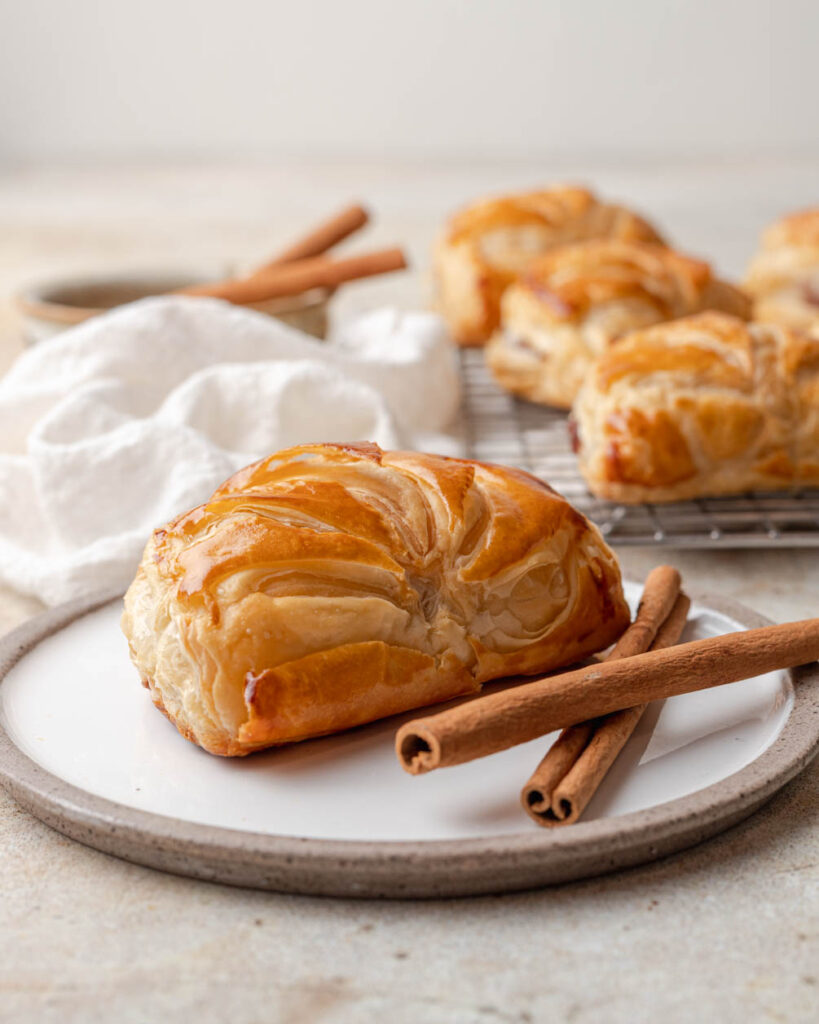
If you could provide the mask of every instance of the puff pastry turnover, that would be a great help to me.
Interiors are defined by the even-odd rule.
[[[771,225],[763,234],[759,250],[748,271],[746,285],[755,300],[754,315],[756,319],[784,324],[792,328],[819,331],[819,207],[790,215]]]
[[[156,531],[125,599],[123,625],[133,659],[157,704],[186,736],[212,753],[231,755],[340,730],[409,709],[479,690],[484,681],[508,674],[540,672],[575,661],[610,644],[629,621],[617,562],[596,528],[547,485],[518,470],[415,453],[385,452],[367,443],[354,445],[313,445],[286,450],[241,470],[216,491],[211,500]]]
[[[501,295],[534,258],[557,246],[595,238],[605,238],[661,242],[653,226],[625,207],[604,203],[583,187],[560,186],[544,190],[482,200],[464,209],[451,218],[433,253],[433,260],[439,306],[458,344],[471,346],[484,344],[498,326]]]
[[[508,390],[536,402],[569,409],[594,359],[627,331],[711,309],[749,317],[750,301],[740,290],[714,277],[709,265],[653,243],[597,240],[559,248],[535,260],[516,282],[507,289],[501,301],[501,325],[487,348],[487,361],[497,381]]]
[[[777,325],[744,322],[728,315],[708,312],[630,334],[597,360],[573,407],[573,423],[580,468],[591,491],[599,497],[627,503],[672,501],[755,490],[772,490],[819,484],[819,341]]]

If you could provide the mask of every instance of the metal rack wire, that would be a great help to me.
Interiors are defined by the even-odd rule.
[[[587,490],[570,447],[565,414],[511,397],[494,383],[485,366],[482,350],[462,349],[460,355],[464,391],[463,424],[468,457],[518,466],[545,480],[597,524],[609,542],[615,545],[665,545],[689,548],[734,548],[790,546],[819,547],[819,491],[762,492],[733,497],[701,499],[671,504],[626,506],[596,499]]]

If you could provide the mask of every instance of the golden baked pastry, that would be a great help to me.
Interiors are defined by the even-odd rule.
[[[759,250],[750,266],[745,284],[755,301],[754,312],[755,319],[779,323],[798,329],[819,330],[819,207],[789,215],[770,226],[763,234]]]
[[[569,409],[594,359],[626,332],[708,309],[718,310],[747,318],[750,314],[750,300],[738,289],[714,277],[708,264],[655,244],[614,240],[596,240],[558,248],[536,260],[504,293],[501,303],[501,324],[487,348],[487,362],[496,379],[505,389],[536,402]]]
[[[123,626],[133,659],[156,704],[185,736],[215,754],[232,755],[341,730],[392,714],[479,690],[484,681],[510,674],[542,672],[575,661],[610,644],[629,622],[617,562],[596,527],[542,482],[518,470],[410,452],[384,452],[370,443],[346,445],[308,445],[277,453],[236,473],[205,503],[155,532],[125,599]]]
[[[729,315],[707,312],[629,334],[595,362],[573,408],[573,425],[581,472],[594,495],[624,503],[664,502],[758,490],[774,490],[819,484],[819,341],[775,324],[746,323]]]
[[[457,343],[468,346],[484,345],[498,325],[500,301],[504,291],[533,258],[557,246],[595,238],[607,238],[661,242],[660,236],[645,220],[623,207],[600,202],[588,189],[559,185],[549,189],[483,200],[469,206],[453,216],[435,247],[433,258],[439,306]]]

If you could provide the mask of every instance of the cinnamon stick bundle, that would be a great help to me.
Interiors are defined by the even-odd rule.
[[[712,637],[603,663],[535,681],[464,703],[443,712],[404,724],[396,735],[396,751],[400,764],[413,775],[486,756],[562,728],[665,697],[711,688],[779,669],[805,664],[819,658],[819,618]]]
[[[547,753],[523,789],[521,795],[522,806],[536,823],[549,827],[573,823],[580,817],[639,722],[648,705],[644,703],[615,713],[596,721],[580,723],[565,730]],[[690,601],[686,594],[678,593],[672,610],[657,632],[649,650],[660,650],[678,643],[686,624]],[[639,621],[643,606],[642,602],[637,619],[623,639]],[[643,594],[649,590],[650,576]],[[644,633],[644,642],[648,642],[648,633]],[[615,648],[608,660],[615,656]]]
[[[403,269],[408,265],[401,249],[394,248],[333,260],[323,256],[277,265],[248,277],[190,286],[179,290],[179,294],[216,297],[237,304],[253,304],[276,298],[296,295],[317,287],[334,288],[344,282]]]
[[[568,801],[574,809],[579,805],[574,782],[584,791],[593,785],[593,781],[587,778],[590,755],[583,756],[594,735],[598,751],[605,742],[606,736],[618,737],[620,732],[611,725],[606,729],[605,722],[614,720],[614,715],[607,720],[596,722],[583,722],[565,729],[546,754],[522,790],[521,799],[523,807],[538,824],[556,824],[568,817],[563,812]],[[610,661],[644,652],[650,648],[660,628],[674,608],[680,593],[681,577],[677,570],[669,566],[659,566],[652,570],[646,579],[635,618],[622,635],[605,660]],[[571,775],[568,786],[563,786],[559,795],[555,791]]]

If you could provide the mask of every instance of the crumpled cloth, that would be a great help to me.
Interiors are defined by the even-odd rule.
[[[138,302],[93,319],[25,352],[0,382],[0,579],[53,605],[104,588],[127,587],[152,529],[203,500],[237,468],[278,449],[305,442],[371,440],[386,448],[422,448],[458,455],[457,442],[442,433],[455,417],[460,399],[456,355],[442,323],[434,314],[379,310],[351,321],[325,344],[259,313],[209,298],[161,297]]]

